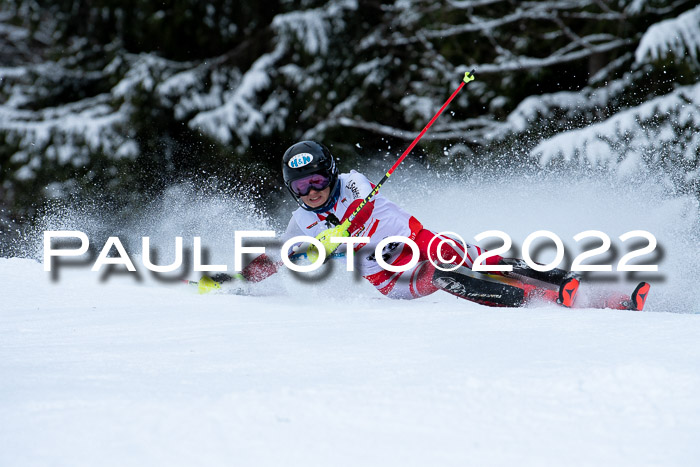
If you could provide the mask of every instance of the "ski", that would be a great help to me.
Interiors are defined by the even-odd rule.
[[[433,283],[439,288],[459,297],[492,306],[520,307],[525,306],[534,301],[541,301],[555,303],[568,308],[574,307],[574,303],[580,282],[579,278],[571,274],[562,274],[557,288],[553,283],[548,286],[536,285],[527,283],[513,277],[480,273],[464,267],[460,267],[451,271],[436,270],[433,277]]]
[[[634,290],[628,301],[623,302],[623,305],[626,305],[628,310],[641,311],[644,309],[650,288],[650,284],[644,282],[640,282]]]
[[[473,272],[469,268],[459,267],[450,271],[436,269],[432,281],[435,286],[455,296],[479,303],[486,304],[491,306],[520,307],[525,304],[525,290],[518,286],[509,284],[492,276]]]
[[[559,295],[556,303],[568,308],[572,308],[577,294],[580,283],[579,279],[575,277],[567,277],[561,284],[559,290]]]

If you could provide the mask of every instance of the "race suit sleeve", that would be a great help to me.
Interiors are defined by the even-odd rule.
[[[280,265],[265,254],[261,254],[252,261],[243,269],[241,273],[246,280],[252,282],[259,282],[277,272],[280,266]]]

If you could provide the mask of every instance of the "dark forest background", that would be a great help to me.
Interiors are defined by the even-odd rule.
[[[275,204],[281,191],[280,156],[289,145],[301,139],[318,139],[330,146],[345,171],[373,159],[392,163],[457,86],[466,70],[476,69],[477,80],[467,86],[409,157],[432,170],[462,171],[482,165],[507,167],[590,166],[612,172],[634,152],[639,170],[652,168],[667,175],[674,191],[700,193],[700,93],[696,84],[700,75],[700,10],[695,1],[552,0],[540,1],[475,0],[471,1],[277,1],[185,0],[158,2],[143,0],[0,0],[0,230],[5,233],[30,220],[51,200],[92,199],[119,210],[134,210],[181,180],[194,180],[209,188],[253,193],[263,210]]]

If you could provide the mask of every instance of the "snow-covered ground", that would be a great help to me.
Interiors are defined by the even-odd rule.
[[[697,203],[691,198],[664,196],[662,186],[651,181],[627,188],[592,180],[470,178],[462,182],[410,177],[407,169],[384,189],[432,229],[457,231],[467,239],[484,230],[499,229],[510,234],[518,248],[529,233],[544,228],[558,233],[574,256],[581,250],[571,237],[592,228],[607,232],[618,249],[613,265],[627,249],[616,237],[630,230],[645,229],[657,236],[662,254],[640,258],[660,264],[645,312],[560,308],[551,304],[525,309],[490,309],[440,293],[415,301],[392,301],[381,296],[366,282],[336,268],[329,279],[303,284],[286,272],[265,281],[255,296],[198,295],[185,285],[161,283],[145,273],[140,281],[132,274],[110,274],[106,279],[86,266],[61,269],[55,281],[36,260],[18,258],[0,259],[0,466],[309,465],[528,465],[691,466],[700,463],[700,308],[695,297],[695,280],[698,276]],[[247,224],[238,211],[207,210],[200,205],[179,209],[167,203],[150,229],[133,229],[132,234],[162,239],[165,251],[175,235],[197,233],[212,245],[212,262],[231,263],[233,235],[216,229],[217,223],[243,229]],[[606,287],[630,292],[636,280],[616,272],[608,282],[583,284],[582,297]],[[269,227],[258,218],[248,228]]]

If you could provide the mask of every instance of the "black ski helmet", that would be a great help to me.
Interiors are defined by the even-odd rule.
[[[283,156],[282,167],[284,182],[287,188],[301,208],[310,211],[318,211],[322,212],[335,203],[336,188],[338,187],[338,170],[333,157],[328,148],[319,142],[313,141],[302,141],[289,147]],[[314,208],[307,206],[291,188],[291,182],[313,174],[321,174],[329,179],[330,194],[327,201],[324,205]]]

